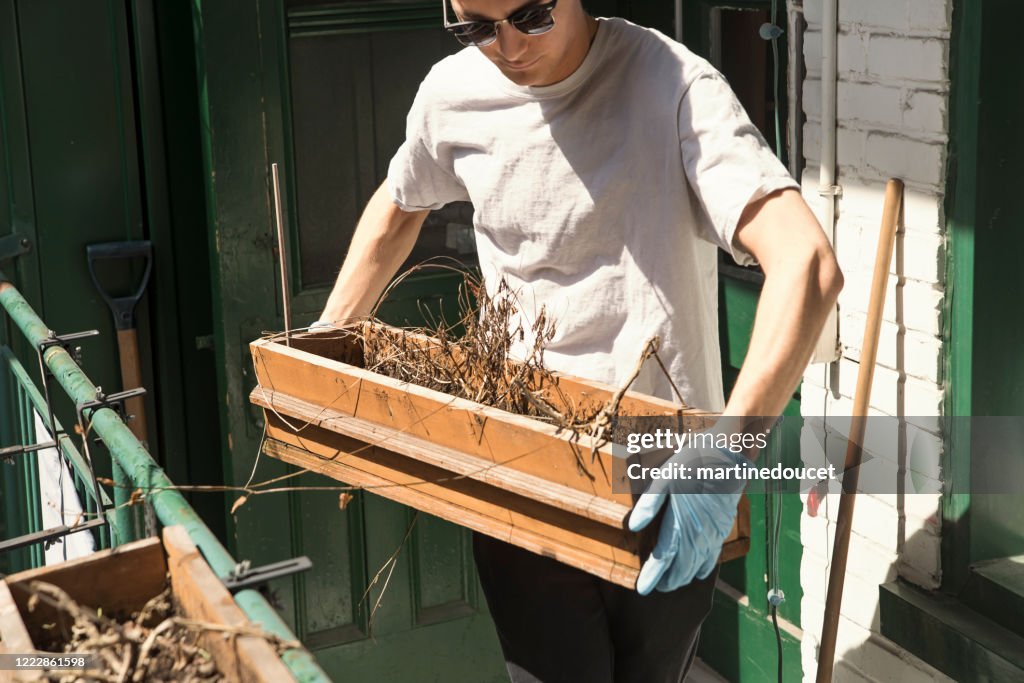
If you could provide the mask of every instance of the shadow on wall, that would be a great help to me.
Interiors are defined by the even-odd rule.
[[[848,573],[838,634],[833,679],[837,683],[875,681],[929,681],[950,682],[955,681],[926,662],[903,650],[892,641],[881,635],[879,593],[875,593],[875,600],[860,600],[861,596],[849,590],[851,581]],[[817,662],[818,642],[821,632],[820,614],[814,625],[805,623],[805,647],[813,647],[814,661]],[[899,580],[900,559],[888,566],[886,582]],[[913,544],[918,536],[924,536],[931,533],[922,529],[906,539],[906,544]],[[816,671],[805,669],[804,680],[813,680]],[[869,630],[867,637],[863,636],[865,629]],[[808,614],[804,612],[805,621]]]

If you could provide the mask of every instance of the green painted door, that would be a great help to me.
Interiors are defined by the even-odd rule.
[[[86,245],[98,242],[141,239],[148,236],[132,60],[132,16],[126,4],[105,0],[19,2],[2,0],[0,4],[0,237],[16,234],[30,241],[32,251],[0,265],[47,324],[58,334],[97,329],[101,336],[82,341],[82,366],[95,383],[112,393],[122,389],[112,314],[92,283],[86,264]],[[153,362],[150,308],[144,297],[136,311],[144,385],[152,390],[158,370]],[[18,470],[4,466],[0,468],[0,482],[5,504],[19,509],[10,519],[30,515],[27,491],[11,488]],[[0,397],[0,414],[6,446],[32,436],[31,417],[20,431],[9,395]],[[7,325],[0,334],[39,383],[35,350],[27,345],[19,331]],[[120,295],[139,277],[137,261],[133,267],[103,273],[106,286]],[[53,404],[59,421],[69,430],[76,420],[74,408],[55,387]],[[41,554],[29,551],[4,558],[14,568],[41,559]],[[98,473],[110,476],[110,461],[101,447],[93,447]],[[159,453],[160,425],[151,418],[149,431],[153,453]],[[9,536],[30,531],[22,524],[3,532]],[[156,402],[152,392],[147,399],[147,410],[152,417]],[[24,463],[34,468],[35,456],[25,456]]]
[[[972,376],[967,393],[954,384],[952,391],[968,394],[971,416],[1024,416],[1024,320],[1014,309],[1024,296],[1024,271],[1018,261],[1024,250],[1024,205],[1013,197],[1024,181],[1024,134],[1019,123],[1024,115],[1024,90],[1019,85],[1019,76],[1006,66],[1017,57],[1012,41],[1007,39],[1006,27],[1016,26],[1024,17],[1024,6],[1006,1],[985,5],[980,42],[979,92],[976,115],[977,173],[973,206],[964,207],[965,211],[973,210],[973,240],[974,244],[973,323]],[[969,562],[1024,555],[1024,495],[997,495],[982,491],[971,496],[969,517],[970,533]],[[1000,448],[986,447],[984,427],[978,426],[970,460],[971,479],[983,481],[1021,481],[1024,471],[1018,435],[1003,440]]]
[[[404,138],[404,118],[420,81],[434,62],[459,46],[441,30],[438,3],[361,3],[259,2],[241,6],[209,1],[195,4],[213,278],[215,333],[226,481],[237,484],[288,474],[292,469],[263,456],[257,461],[263,418],[246,400],[254,382],[246,344],[266,331],[283,329],[282,296],[276,265],[270,165],[280,164],[290,278],[289,293],[294,325],[308,325],[322,308],[363,205],[386,174],[388,160]],[[254,497],[232,515],[234,552],[258,564],[303,554],[312,558],[314,570],[293,580],[276,582],[277,598],[295,630],[337,680],[474,681],[505,680],[504,665],[473,567],[469,531],[369,494],[359,493],[341,510],[338,490],[279,493]],[[471,261],[457,237],[470,224],[468,206],[454,206],[431,218],[413,258],[443,253]],[[451,301],[455,284],[449,276],[430,274],[411,282],[382,313],[395,322],[415,321],[421,314],[415,300]],[[332,486],[339,482],[304,473],[283,483],[289,486]]]

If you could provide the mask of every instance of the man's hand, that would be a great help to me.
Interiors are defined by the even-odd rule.
[[[310,334],[319,334],[336,333],[344,330],[350,326],[341,322],[337,323],[327,320],[320,319],[310,324],[305,331]]]
[[[720,479],[709,477],[697,478],[698,468],[711,468],[703,472],[734,470],[738,465],[741,472],[751,466],[749,460],[741,454],[728,449],[710,446],[701,448],[687,447],[670,457],[660,468],[665,476],[654,479],[636,503],[628,521],[630,530],[637,531],[646,527],[657,515],[663,504],[669,506],[662,520],[656,545],[640,572],[636,588],[642,596],[656,588],[660,591],[670,591],[690,583],[696,577],[702,579],[710,575],[716,565],[723,542],[733,527],[739,501],[746,483],[746,478],[732,476]],[[689,472],[689,479],[670,476],[683,471]],[[714,432],[704,432],[703,435],[714,436]]]

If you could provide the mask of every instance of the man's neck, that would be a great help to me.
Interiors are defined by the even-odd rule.
[[[567,54],[566,64],[565,68],[556,73],[554,78],[549,82],[542,85],[552,85],[568,78],[580,68],[587,56],[599,29],[599,21],[581,10],[581,15],[578,19],[582,24],[578,39]]]

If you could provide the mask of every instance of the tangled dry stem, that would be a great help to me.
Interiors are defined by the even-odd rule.
[[[50,671],[45,674],[47,680],[68,683],[72,681],[106,681],[120,683],[175,681],[211,682],[225,680],[210,653],[198,644],[199,635],[207,631],[223,631],[228,638],[239,635],[257,635],[265,638],[280,649],[298,647],[297,643],[283,641],[258,629],[234,627],[191,620],[177,615],[170,587],[152,598],[137,612],[122,621],[105,615],[101,611],[79,604],[62,589],[52,584],[37,580],[29,584],[29,609],[34,610],[42,602],[57,610],[58,617],[55,623],[47,625],[51,638],[38,644],[44,651],[93,654],[99,659],[100,666],[78,671]]]
[[[542,307],[527,330],[519,313],[518,296],[502,278],[491,295],[480,280],[463,271],[459,300],[460,306],[459,319],[453,324],[442,318],[425,328],[408,330],[377,326],[371,334],[362,334],[365,368],[393,378],[550,423],[573,434],[575,444],[581,436],[590,437],[592,456],[607,442],[611,425],[626,391],[636,378],[645,361],[657,352],[658,338],[650,339],[641,351],[637,366],[626,383],[604,404],[593,402],[576,403],[559,388],[556,378],[544,365],[544,349],[556,334],[555,324]],[[577,463],[582,472],[588,471],[577,448]]]

